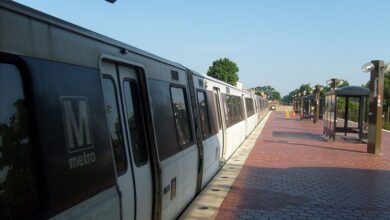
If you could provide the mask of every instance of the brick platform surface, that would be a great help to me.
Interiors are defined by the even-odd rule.
[[[284,113],[278,112],[273,112],[241,171],[223,202],[216,219],[354,219],[390,219],[390,133],[383,132],[382,147],[382,155],[373,155],[365,153],[366,145],[357,143],[353,140],[338,137],[336,142],[326,142],[321,139],[322,129],[322,124],[314,124],[310,121],[284,120]]]

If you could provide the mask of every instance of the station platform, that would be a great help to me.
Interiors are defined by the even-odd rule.
[[[271,112],[229,160],[213,180],[192,203],[179,219],[337,219],[390,219],[390,132],[382,131],[382,155],[374,155],[366,153],[367,144],[359,144],[356,140],[337,137],[336,142],[327,142],[322,139],[322,124],[309,121],[295,119],[285,120],[283,112]]]

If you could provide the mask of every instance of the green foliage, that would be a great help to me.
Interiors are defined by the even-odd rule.
[[[309,94],[312,89],[309,83],[307,84],[302,84],[299,89],[298,89],[300,93],[304,93],[306,90],[306,95]]]
[[[306,95],[311,94],[309,93],[313,90],[312,89],[309,83],[307,84],[303,84],[298,88],[292,91],[287,95],[283,97],[282,102],[286,104],[291,104],[293,99],[293,96],[297,96],[300,92],[302,95],[306,90]]]
[[[386,73],[388,74],[385,74],[384,83],[384,97],[385,99],[390,101],[390,73]]]
[[[267,94],[269,100],[276,101],[281,101],[281,96],[279,92],[275,90],[276,89],[268,85],[266,86],[259,86],[254,88],[257,95],[261,95],[261,93],[263,93]]]
[[[285,95],[284,97],[283,95],[282,101],[283,103],[288,104],[292,102],[291,96],[287,95]]]
[[[339,88],[343,87],[350,86],[349,82],[347,80],[339,79],[343,81],[343,83],[336,86]]]
[[[227,58],[220,58],[222,59],[215,60],[208,70],[207,75],[220,80],[228,83],[235,86],[237,82],[239,79],[237,72],[239,71],[239,69],[236,63],[232,61]]]
[[[386,73],[388,74],[385,74],[384,85],[384,106],[383,111],[385,116],[384,119],[383,127],[386,129],[390,130],[390,73]]]

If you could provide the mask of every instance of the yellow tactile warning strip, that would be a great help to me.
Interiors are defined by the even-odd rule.
[[[225,164],[212,180],[195,199],[189,206],[185,211],[179,218],[181,220],[189,220],[210,219],[214,219],[218,213],[220,207],[224,199],[228,193],[236,178],[240,172],[241,168],[244,164],[250,153],[255,144],[258,137],[261,133],[271,113],[269,112],[250,135],[242,144],[238,149]]]

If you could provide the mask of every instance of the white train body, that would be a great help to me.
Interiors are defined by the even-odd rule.
[[[190,70],[183,66],[31,9],[9,1],[0,1],[0,162],[0,219],[16,219],[23,218],[48,219],[175,219],[213,177],[224,163],[254,129],[268,111],[267,101],[248,92]]]

